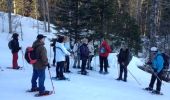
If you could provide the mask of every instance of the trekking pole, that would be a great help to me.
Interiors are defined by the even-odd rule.
[[[50,57],[49,62],[51,62],[51,45],[50,48]],[[51,65],[51,64],[50,63],[50,65]]]
[[[131,75],[136,81],[140,86],[141,84],[136,78],[130,71],[130,70],[127,69],[128,71]]]
[[[22,55],[22,59],[23,65],[23,69],[25,69],[25,65],[24,58],[24,53],[22,49],[21,48]]]
[[[51,65],[48,65],[48,69],[51,82],[53,90],[54,95],[55,94],[55,90],[52,79],[50,69],[49,70],[50,66]]]

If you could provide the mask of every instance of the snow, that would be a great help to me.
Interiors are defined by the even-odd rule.
[[[24,34],[23,36],[23,40],[20,39],[20,44],[23,50],[23,52],[19,52],[19,65],[25,68],[22,70],[18,70],[6,69],[6,67],[11,67],[12,57],[11,53],[7,45],[9,40],[11,36],[7,34],[8,30],[8,26],[7,15],[5,15],[5,32],[0,32],[0,44],[1,42],[0,48],[1,52],[0,53],[0,67],[5,71],[0,71],[0,96],[1,100],[21,100],[19,99],[29,100],[73,100],[115,100],[113,99],[120,100],[150,100],[151,98],[154,100],[169,100],[170,96],[170,84],[163,82],[162,88],[163,96],[153,95],[147,92],[142,90],[142,88],[147,87],[149,83],[151,75],[138,69],[137,65],[143,65],[143,60],[134,56],[128,67],[128,70],[134,75],[141,85],[138,84],[130,73],[128,73],[128,78],[127,82],[119,81],[114,80],[118,77],[118,67],[116,53],[111,53],[108,58],[109,60],[109,69],[108,67],[109,75],[103,75],[98,73],[99,69],[99,61],[98,56],[93,58],[92,65],[95,71],[90,71],[88,76],[77,74],[78,69],[73,69],[72,67],[73,63],[73,59],[71,58],[70,70],[73,72],[69,74],[64,73],[66,77],[70,78],[70,81],[53,81],[55,89],[55,93],[49,96],[39,97],[34,97],[34,93],[26,93],[25,91],[31,87],[32,66],[26,63],[23,59],[23,53],[27,46],[31,46],[37,35],[37,29],[33,26],[33,22],[37,22],[33,18],[23,17],[21,19],[22,26],[23,24],[22,30]],[[39,31],[48,37],[45,42],[48,53],[48,57],[50,62],[52,62],[53,54],[48,38],[52,38],[54,35],[51,33],[55,32],[54,30],[50,33],[46,33],[41,30]],[[46,70],[46,75],[45,86],[47,90],[53,90],[48,70]],[[51,67],[50,70],[52,76],[55,76],[55,67]],[[2,25],[2,20],[0,17],[0,25]],[[2,30],[2,26],[0,26],[0,31]],[[17,29],[17,32],[20,32],[20,29]]]

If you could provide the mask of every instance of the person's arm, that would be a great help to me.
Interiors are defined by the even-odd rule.
[[[41,58],[42,61],[44,66],[48,64],[47,51],[45,47],[42,47],[40,48],[41,50],[40,54]]]
[[[64,45],[61,45],[61,48],[63,52],[67,55],[71,55],[70,52],[68,52]]]

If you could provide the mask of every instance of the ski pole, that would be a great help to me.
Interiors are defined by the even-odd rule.
[[[153,75],[155,75],[157,79],[161,82],[162,81],[154,71],[153,68],[152,70]],[[152,68],[152,67],[150,65],[150,68]],[[164,85],[163,82],[162,85]]]
[[[162,81],[154,71],[153,73],[160,82]],[[163,82],[162,85],[164,85]]]
[[[51,82],[53,90],[54,95],[55,94],[55,90],[52,79],[50,69],[49,70],[50,66],[51,65],[48,65],[48,69]]]
[[[130,70],[127,69],[128,71],[131,75],[136,81],[140,86],[141,84],[140,83],[136,78],[130,71]]]

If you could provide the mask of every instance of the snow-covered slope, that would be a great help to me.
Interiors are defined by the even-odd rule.
[[[116,100],[151,100],[149,99],[158,100],[169,100],[170,96],[170,85],[164,82],[163,83],[162,88],[163,96],[153,95],[147,92],[142,90],[142,88],[147,87],[149,83],[150,79],[150,75],[138,69],[137,66],[142,64],[142,60],[135,57],[134,56],[128,67],[129,71],[137,78],[141,85],[138,84],[130,73],[128,73],[128,82],[117,81],[115,80],[118,76],[118,66],[115,52],[109,55],[109,75],[102,75],[98,73],[99,70],[98,57],[94,57],[92,62],[93,68],[94,66],[95,71],[89,71],[89,76],[84,76],[77,73],[78,69],[69,68],[73,72],[69,74],[65,74],[66,77],[70,78],[70,81],[53,81],[55,89],[55,94],[48,96],[38,98],[33,96],[36,93],[26,93],[25,91],[31,87],[32,66],[26,63],[23,59],[23,55],[21,51],[19,53],[19,65],[24,67],[24,70],[19,70],[5,69],[11,66],[11,62],[12,56],[10,51],[7,45],[10,38],[10,35],[7,34],[8,30],[7,17],[5,17],[5,32],[1,32],[2,27],[0,26],[0,67],[5,71],[0,71],[0,96],[1,100],[18,100],[22,99],[27,100],[39,100],[37,99],[46,100]],[[20,38],[20,44],[24,52],[26,47],[32,45],[32,43],[35,39],[37,34],[37,29],[33,27],[33,21],[37,22],[30,18],[22,17],[21,20],[23,26],[22,30],[24,34],[23,37],[23,42]],[[45,86],[47,90],[52,90],[52,87],[48,70],[46,70],[46,77]],[[52,49],[50,49],[50,42],[46,38],[46,47],[48,51],[48,56],[49,60],[52,60]],[[50,69],[52,76],[55,76],[55,66]],[[44,34],[51,38],[53,35],[50,33],[44,33],[41,29],[40,31]],[[73,61],[71,57],[71,62],[70,67],[72,67]],[[2,20],[0,17],[0,24],[2,26]],[[19,30],[16,32],[20,32]]]

